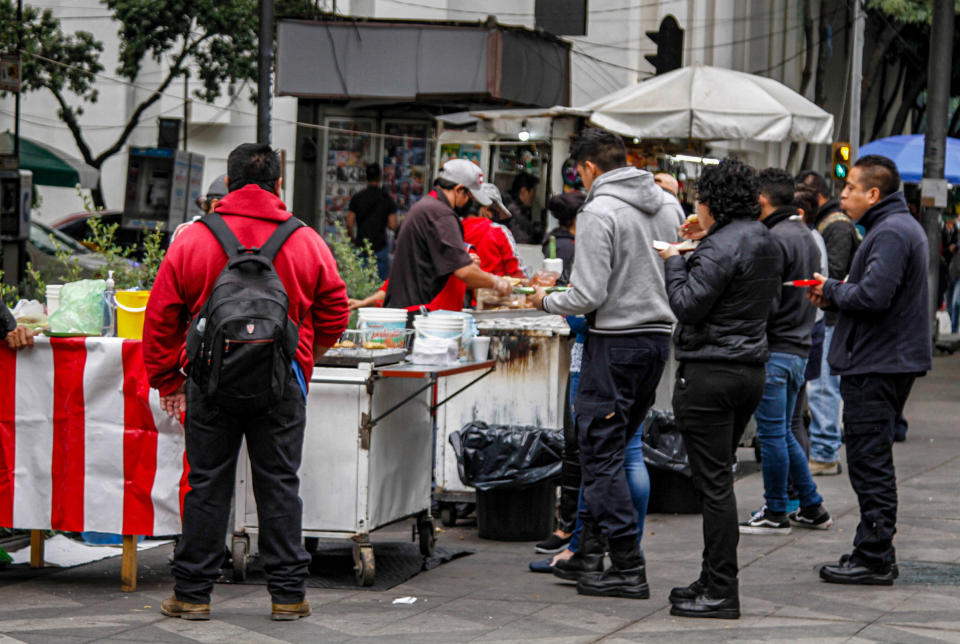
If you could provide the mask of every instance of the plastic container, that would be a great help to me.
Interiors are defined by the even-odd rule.
[[[409,313],[404,309],[387,309],[370,307],[358,309],[358,330],[364,333],[364,341],[384,344],[389,348],[404,348],[406,343],[406,327]]]
[[[473,360],[478,362],[487,360],[491,341],[491,336],[479,336],[472,339],[471,348],[471,355]]]
[[[146,306],[150,295],[150,291],[117,291],[115,297],[117,309],[117,336],[129,339],[142,339]]]
[[[59,307],[60,290],[62,286],[61,284],[48,284],[45,291],[46,311],[48,317],[54,313]]]
[[[563,268],[563,260],[560,258],[545,258],[543,261],[543,270],[562,274]]]
[[[465,358],[469,357],[470,347],[473,339],[478,333],[475,319],[470,313],[455,311],[439,310],[422,317],[422,319],[431,321],[431,324],[443,324],[451,320],[459,320],[461,323],[461,337],[459,343],[458,350],[460,358]]]
[[[509,487],[477,492],[477,510],[478,533],[480,538],[504,541],[536,541],[544,538],[553,530],[554,514],[556,499],[556,482],[550,479],[528,486],[516,488]]]
[[[103,295],[103,326],[101,332],[101,336],[106,337],[116,337],[116,317],[115,282],[113,278],[114,271],[110,270],[108,274]]]
[[[418,316],[414,319],[415,341],[424,338],[440,338],[456,342],[459,354],[463,352],[463,318],[443,316],[432,316]]]

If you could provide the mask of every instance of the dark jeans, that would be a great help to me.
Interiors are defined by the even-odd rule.
[[[869,566],[881,568],[896,561],[893,538],[896,531],[897,489],[892,450],[896,421],[901,414],[916,376],[912,374],[867,374],[841,377],[840,390],[844,404],[843,417],[848,471],[852,487],[858,498],[861,519],[854,540],[854,558]]]
[[[737,547],[739,539],[738,519],[732,468],[738,443],[747,424],[760,402],[765,386],[765,370],[763,365],[717,362],[685,362],[678,365],[673,401],[676,422],[683,437],[690,461],[694,484],[701,494],[704,546],[701,579],[707,586],[709,596],[716,598],[738,596],[738,575]]]
[[[610,540],[637,539],[637,516],[630,494],[624,466],[626,448],[654,401],[656,389],[669,353],[669,336],[664,334],[644,334],[621,336],[604,336],[590,333],[586,341],[576,404],[576,419],[580,449],[583,495],[587,508],[580,518],[597,523]]]
[[[213,585],[218,576],[222,561],[239,448],[244,437],[251,463],[253,487],[258,509],[260,555],[266,575],[268,590],[275,603],[296,603],[303,600],[310,559],[301,542],[302,504],[299,495],[299,478],[305,421],[305,405],[301,391],[292,372],[281,402],[268,412],[254,416],[236,415],[207,401],[191,381],[187,383],[187,408],[185,439],[190,489],[184,497],[182,536],[175,550],[173,569],[176,598],[191,603],[208,603]]]
[[[571,403],[565,406],[563,430],[564,434],[564,443],[560,481],[561,488],[557,528],[563,532],[572,533],[576,525],[581,478],[580,459],[576,428],[572,407],[579,380],[579,372],[571,372],[568,377],[567,388],[567,400]]]

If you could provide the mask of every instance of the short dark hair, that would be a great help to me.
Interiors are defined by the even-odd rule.
[[[382,178],[382,173],[380,165],[376,163],[371,163],[366,166],[366,178],[368,182],[373,182],[378,181]]]
[[[793,203],[795,180],[793,176],[783,169],[770,167],[758,172],[758,192],[768,200],[772,206],[777,207],[787,206]]]
[[[584,202],[586,195],[579,191],[572,191],[559,194],[552,196],[548,202],[547,206],[549,211],[558,221],[559,225],[565,228],[569,228],[576,218],[580,208]]]
[[[264,189],[272,192],[281,175],[280,159],[277,153],[267,144],[245,143],[238,146],[230,152],[227,162],[227,172],[230,193],[249,184],[254,184]]]
[[[901,179],[896,164],[890,159],[881,155],[867,155],[859,158],[853,166],[861,169],[862,182],[867,189],[878,188],[882,199],[900,190]]]
[[[797,176],[796,181],[797,185],[804,185],[814,190],[817,194],[826,198],[831,198],[830,187],[825,177],[813,170],[803,170]]]
[[[512,183],[510,191],[511,194],[515,195],[519,194],[519,191],[524,188],[529,189],[535,189],[541,180],[528,172],[523,171],[516,175]]]
[[[434,182],[434,186],[437,186],[445,190],[452,190],[457,187],[457,183],[449,179],[441,177],[437,177]]]
[[[719,224],[723,225],[734,219],[758,219],[759,213],[757,171],[737,158],[727,157],[717,165],[705,166],[697,183],[697,199],[708,207],[711,215]]]
[[[626,156],[626,148],[620,136],[598,128],[588,128],[581,133],[572,146],[570,156],[578,165],[590,160],[603,172],[607,172],[627,165]]]
[[[793,203],[798,209],[802,209],[804,222],[808,225],[812,225],[816,219],[819,209],[818,193],[812,187],[804,185],[799,185],[793,194]]]

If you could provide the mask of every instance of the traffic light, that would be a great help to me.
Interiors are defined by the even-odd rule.
[[[677,69],[682,66],[683,40],[684,31],[679,26],[675,18],[671,15],[667,15],[662,21],[658,31],[647,31],[646,35],[657,45],[657,54],[645,54],[645,59],[656,68],[656,75]]]
[[[833,178],[841,182],[845,182],[850,171],[851,149],[849,142],[837,142],[832,144],[832,174]]]

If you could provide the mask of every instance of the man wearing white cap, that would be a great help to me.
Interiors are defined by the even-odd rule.
[[[412,207],[406,217],[399,234],[384,305],[388,307],[401,308],[429,303],[442,290],[450,275],[454,275],[472,288],[492,288],[502,295],[511,293],[511,286],[508,280],[486,272],[474,264],[466,250],[462,226],[459,217],[466,214],[473,200],[484,206],[492,205],[492,199],[482,191],[483,180],[482,172],[476,164],[464,159],[451,159],[440,168],[432,191]]]

